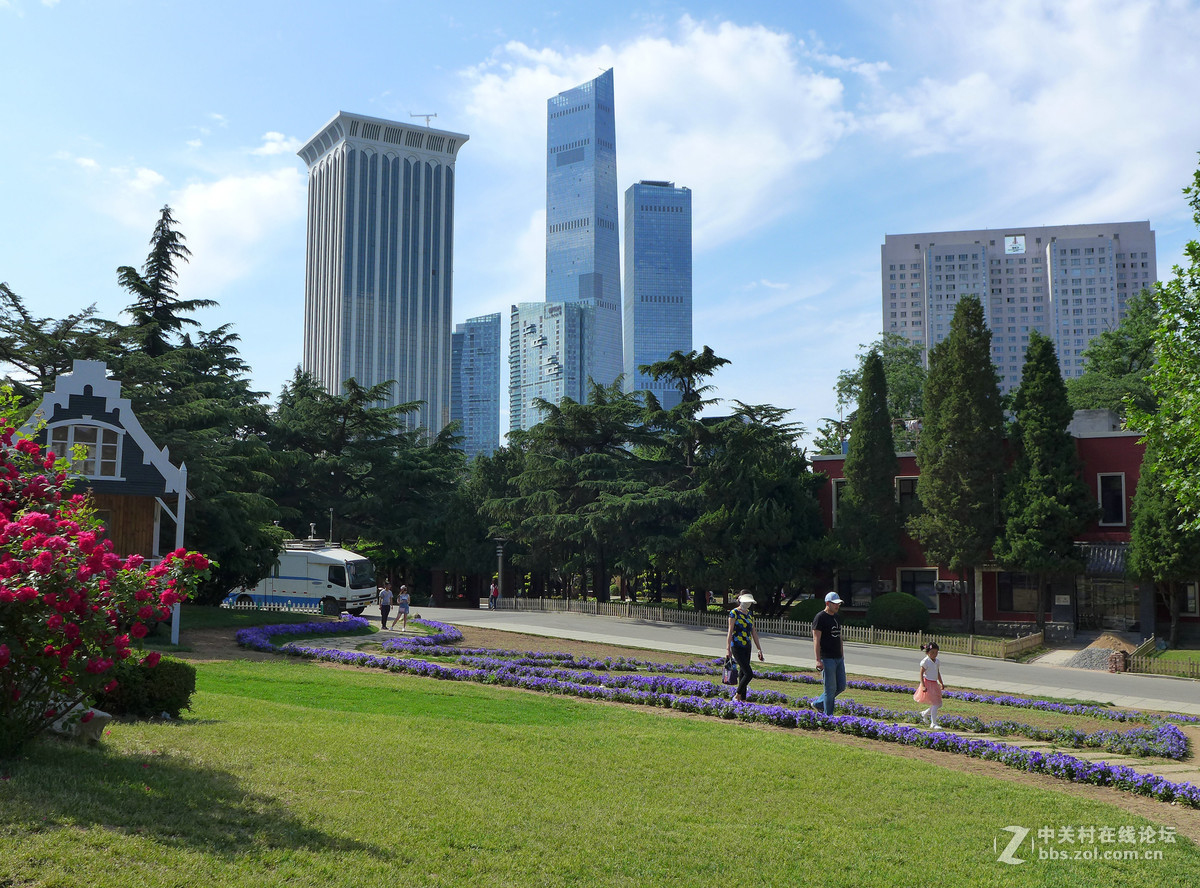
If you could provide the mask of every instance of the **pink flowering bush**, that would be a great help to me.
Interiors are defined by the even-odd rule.
[[[67,494],[69,464],[18,435],[9,421],[0,419],[0,757],[10,757],[69,710],[116,686],[114,664],[134,655],[135,640],[146,636],[148,623],[169,618],[172,605],[187,599],[209,570],[209,561],[199,553],[177,550],[149,569],[140,555],[121,557],[113,551],[84,496]],[[140,660],[147,666],[156,666],[160,655],[153,651]]]

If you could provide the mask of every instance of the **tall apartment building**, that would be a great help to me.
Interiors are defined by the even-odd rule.
[[[464,437],[463,448],[468,460],[480,454],[491,455],[499,445],[500,385],[501,371],[501,314],[495,313],[470,319],[457,325],[452,336],[451,365],[451,420],[460,423],[460,434]]]
[[[665,181],[641,181],[629,187],[625,194],[624,316],[623,321],[624,384],[627,391],[651,391],[666,410],[680,403],[681,393],[669,383],[656,380],[636,370],[640,366],[664,360],[674,351],[690,352],[692,348],[692,223],[690,190]]]
[[[1008,392],[1019,385],[1030,332],[1036,330],[1053,339],[1064,378],[1080,376],[1084,369],[1083,353],[1093,336],[1116,327],[1125,316],[1128,299],[1156,282],[1155,234],[1147,221],[887,235],[881,250],[883,331],[901,334],[926,351],[947,336],[951,317],[962,295],[979,296],[992,334],[992,359],[1001,377],[1001,391]]]
[[[449,422],[455,161],[466,135],[339,111],[298,153],[309,170],[303,365],[332,393],[341,394],[345,381],[352,378],[365,387],[395,379],[388,403],[425,402],[410,422],[436,433]]]
[[[586,323],[585,316],[594,309],[590,306],[571,302],[559,303],[544,302],[540,303],[521,303],[511,307],[509,360],[510,374],[510,430],[527,429],[539,422],[542,417],[534,402],[538,398],[557,405],[565,396],[582,403],[584,391],[582,330]]]

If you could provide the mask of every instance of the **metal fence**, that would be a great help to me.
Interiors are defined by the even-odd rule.
[[[843,639],[853,642],[917,648],[926,643],[936,642],[940,650],[951,652],[999,658],[1013,658],[1044,644],[1043,632],[1014,639],[996,639],[973,636],[955,636],[924,632],[907,632],[843,625]],[[636,619],[721,629],[727,626],[727,615],[622,602],[606,602],[535,598],[505,598],[498,602],[499,609],[520,611],[563,612]],[[760,631],[774,635],[797,637],[812,637],[811,622],[774,618],[756,618],[756,626]]]

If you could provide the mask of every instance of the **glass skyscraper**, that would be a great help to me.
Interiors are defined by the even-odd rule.
[[[491,455],[499,444],[501,314],[495,313],[470,319],[457,325],[452,337],[451,382],[451,421],[460,422],[460,434],[464,437],[463,449],[469,459],[480,454]]]
[[[592,308],[576,303],[520,303],[512,307],[510,321],[510,429],[529,429],[542,419],[534,401],[538,398],[557,405],[565,396],[580,403],[583,399],[582,350],[582,330],[586,322],[585,317]]]
[[[351,377],[364,387],[395,379],[387,404],[424,401],[420,411],[407,421],[435,433],[449,423],[455,159],[468,136],[339,111],[299,152],[309,169],[303,368],[315,375],[331,393],[342,395],[344,383]]]
[[[589,379],[605,385],[614,383],[623,370],[617,184],[613,73],[610,68],[596,79],[548,99],[546,301],[553,303],[576,303],[590,309],[584,316],[582,349],[584,398]]]
[[[692,236],[691,191],[664,181],[640,181],[625,192],[624,336],[625,386],[626,391],[651,391],[666,410],[680,403],[681,393],[668,382],[661,382],[637,371],[639,366],[665,360],[674,351],[690,352],[692,348]]]

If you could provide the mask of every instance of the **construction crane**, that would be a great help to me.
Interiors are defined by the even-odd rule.
[[[426,126],[429,127],[431,119],[437,117],[436,113],[427,114],[415,113],[410,112],[410,118],[417,118],[424,117],[426,122]]]

